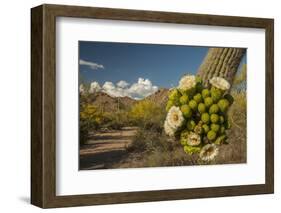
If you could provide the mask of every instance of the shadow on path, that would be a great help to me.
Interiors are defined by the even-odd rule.
[[[137,132],[138,128],[136,127],[126,127],[119,130],[99,131],[92,135],[85,145],[80,146],[80,155],[79,168],[80,170],[101,169],[112,168],[114,164],[116,164],[128,157],[128,152],[126,148],[132,143],[133,138]]]
[[[128,154],[126,150],[120,150],[111,150],[103,152],[85,155],[83,156],[80,155],[80,166],[79,164],[80,170],[98,169],[102,169],[111,168],[112,164],[120,162],[122,159],[126,158]]]

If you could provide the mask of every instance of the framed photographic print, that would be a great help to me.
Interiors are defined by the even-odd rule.
[[[274,193],[274,187],[274,23],[272,19],[193,14],[57,5],[42,5],[31,9],[31,76],[32,88],[31,195],[31,203],[42,208],[170,200]]]

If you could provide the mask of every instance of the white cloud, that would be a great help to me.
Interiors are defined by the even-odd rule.
[[[104,66],[101,64],[100,64],[93,62],[80,59],[79,62],[80,65],[90,66],[89,67],[94,70],[100,69],[104,69]]]
[[[81,94],[85,94],[86,90],[84,85],[82,84],[81,83],[79,87],[79,91]]]
[[[89,93],[99,92],[101,89],[101,88],[98,82],[92,82],[90,85]]]
[[[129,86],[129,83],[125,82],[127,81],[122,80],[120,81],[116,84],[116,85],[121,88],[125,88]]]
[[[105,82],[103,86],[102,87],[102,91],[113,97],[123,97],[127,96],[137,100],[142,99],[154,93],[158,90],[158,87],[153,85],[151,81],[148,79],[139,78],[137,83],[133,83],[132,85],[129,84],[125,81],[120,81],[115,85],[111,82]]]
[[[103,86],[102,87],[102,91],[113,97],[122,97],[129,96],[129,95],[126,90],[127,89],[119,88],[121,87],[117,87],[111,82],[105,82]]]
[[[102,88],[106,91],[113,90],[115,90],[115,85],[111,82],[105,82]]]
[[[136,99],[141,99],[148,96],[152,94],[158,90],[158,88],[157,86],[153,86],[150,80],[148,79],[139,78],[137,83],[132,84],[129,88],[128,91],[130,95],[130,97],[132,97]]]

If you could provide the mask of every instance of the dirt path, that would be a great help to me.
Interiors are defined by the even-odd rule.
[[[93,134],[87,142],[87,144],[80,147],[80,170],[93,169],[100,169],[107,168],[111,167],[113,163],[117,163],[126,157],[128,153],[127,154],[126,148],[131,142],[138,129],[137,127],[125,127],[120,130],[110,130],[100,131]]]

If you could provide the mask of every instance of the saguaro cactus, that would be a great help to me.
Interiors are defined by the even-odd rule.
[[[245,48],[210,48],[204,60],[198,70],[198,74],[202,79],[205,86],[207,86],[209,82],[209,80],[213,77],[222,77],[226,79],[232,84],[233,79],[236,73],[241,60],[246,50]]]

